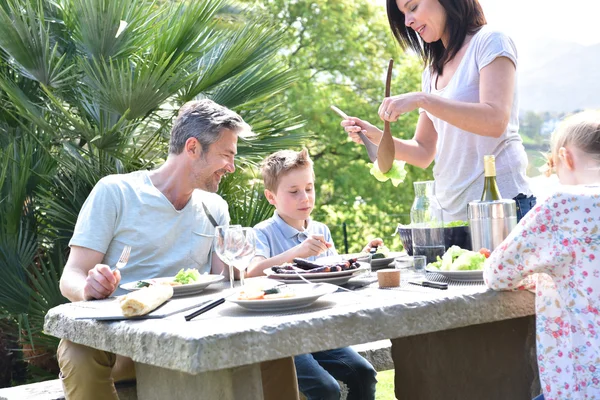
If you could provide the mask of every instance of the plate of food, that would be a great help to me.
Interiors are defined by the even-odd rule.
[[[426,266],[426,271],[440,274],[451,280],[458,281],[483,281],[483,266],[486,258],[489,257],[490,252],[486,249],[482,249],[478,252],[463,249],[457,246],[451,246],[444,254],[441,259],[438,256],[438,261],[431,263]]]
[[[405,256],[408,257],[407,253],[404,251],[402,252],[395,252],[379,253],[375,253],[371,261],[371,268],[373,272],[379,269],[388,268],[393,261],[397,258]],[[358,259],[362,261],[364,259]]]
[[[249,286],[241,289],[236,295],[228,298],[227,301],[238,305],[248,310],[254,311],[273,312],[292,310],[306,307],[311,305],[322,296],[333,293],[338,289],[336,285],[321,283],[319,284],[313,284],[295,285],[291,288],[286,285],[280,285],[266,288]]]
[[[272,279],[288,281],[298,281],[303,282],[303,278],[312,282],[325,282],[334,283],[330,280],[340,278],[347,278],[346,281],[355,275],[368,269],[367,263],[362,262],[352,259],[326,264],[318,263],[302,259],[296,258],[293,263],[286,263],[278,266],[274,266],[264,271],[267,276]]]
[[[198,293],[214,283],[222,281],[225,277],[222,275],[204,274],[200,274],[197,269],[181,269],[175,277],[167,277],[153,278],[131,282],[120,285],[121,288],[128,291],[135,291],[148,286],[159,284],[165,284],[173,287],[173,297],[181,296],[185,296]]]

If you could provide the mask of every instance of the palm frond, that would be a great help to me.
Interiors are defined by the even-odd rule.
[[[10,56],[9,62],[14,64],[24,76],[37,81],[49,87],[61,87],[70,84],[73,78],[71,72],[73,65],[66,64],[66,55],[60,53],[58,44],[52,40],[47,23],[44,17],[44,9],[42,0],[38,1],[35,8],[30,1],[25,2],[17,0],[6,0],[6,8],[0,8],[0,46],[6,55]]]
[[[176,92],[186,85],[192,77],[181,74],[186,68],[186,61],[181,57],[173,59],[172,55],[162,54],[150,54],[145,56],[144,60],[138,58],[135,62],[128,60],[92,60],[83,64],[83,68],[89,80],[90,89],[94,91],[101,105],[107,109],[123,115],[127,113],[127,119],[134,119],[142,117],[157,108]]]
[[[211,99],[220,104],[226,105],[227,107],[234,108],[245,105],[257,104],[266,98],[283,91],[291,86],[297,79],[297,75],[292,71],[280,65],[272,65],[264,64],[254,66],[233,77],[217,87],[210,95]]]
[[[190,56],[200,52],[206,52],[214,43],[218,37],[214,32],[215,21],[214,17],[217,11],[223,7],[223,0],[205,0],[207,1],[187,2],[173,2],[168,13],[164,13],[161,23],[159,25],[160,35],[156,36],[152,43],[153,51],[158,54],[172,54],[175,60],[182,55]]]
[[[154,24],[160,14],[148,12],[154,5],[143,1],[129,0],[78,0],[69,2],[65,14],[65,22],[72,32],[73,38],[80,52],[88,59],[123,59],[137,53],[138,49],[147,47],[154,34]]]
[[[45,111],[42,106],[36,103],[21,87],[15,80],[8,76],[8,74],[0,72],[0,88],[7,99],[8,104],[3,111],[7,113],[10,118],[16,121],[20,119],[13,113],[13,109],[22,117],[26,118],[34,124],[42,128],[47,129],[51,127],[44,115]]]
[[[249,23],[240,28],[221,35],[218,42],[207,52],[200,54],[193,73],[197,78],[184,88],[179,96],[182,102],[191,100],[201,93],[209,91],[219,84],[249,68],[259,65],[271,60],[274,55],[281,46],[282,42],[281,33],[265,25],[254,23]]]
[[[228,203],[231,220],[231,224],[238,224],[245,226],[252,227],[258,223],[272,216],[274,208],[267,200],[263,193],[263,188],[262,183],[255,181],[252,185],[248,186],[234,179],[224,188],[223,197]]]
[[[0,269],[3,273],[4,284],[0,286],[0,303],[4,309],[12,315],[23,314],[29,312],[29,289],[26,270],[28,266],[32,264],[35,257],[38,245],[36,238],[29,226],[24,222],[20,224],[16,237],[3,229],[0,232]]]

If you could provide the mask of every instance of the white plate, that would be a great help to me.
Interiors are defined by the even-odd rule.
[[[442,275],[451,280],[458,281],[483,281],[483,270],[452,271],[444,271],[426,267],[427,272],[437,273]]]
[[[390,252],[388,257],[375,259],[371,260],[371,267],[373,271],[384,268],[388,268],[390,265],[390,263],[393,263],[395,259],[404,256],[408,256],[404,250],[403,252]],[[360,261],[364,261],[366,259],[360,258]]]
[[[185,285],[173,286],[173,297],[184,296],[199,293],[211,284],[222,281],[225,277],[222,275],[201,275],[198,281]],[[126,284],[120,285],[121,288],[128,291],[140,290],[136,286],[138,281],[134,281]],[[175,277],[164,277],[160,278],[155,278],[144,280],[150,282],[172,282]]]
[[[271,312],[291,310],[306,307],[312,304],[319,298],[324,295],[332,293],[337,290],[337,286],[326,284],[318,285],[318,286],[306,284],[304,285],[298,285],[291,288],[297,296],[287,298],[275,299],[249,300],[239,300],[233,296],[227,299],[228,302],[234,303],[246,309],[253,311],[258,311]]]
[[[319,278],[311,278],[306,280],[312,283],[327,283],[340,286],[345,284],[356,275],[347,275],[339,277]],[[281,279],[274,277],[268,277],[287,284],[306,284],[306,282],[300,279]]]
[[[358,262],[360,266],[358,268],[349,270],[332,272],[308,273],[301,273],[297,274],[293,273],[283,274],[276,273],[270,268],[263,271],[269,278],[283,280],[287,281],[292,280],[303,280],[297,275],[301,274],[305,279],[312,281],[315,279],[325,278],[327,279],[331,278],[346,277],[346,276],[351,277],[351,276],[366,270],[368,269],[368,263]]]

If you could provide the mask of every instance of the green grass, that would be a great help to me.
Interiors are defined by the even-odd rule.
[[[394,390],[394,370],[389,370],[378,372],[377,377],[378,382],[376,389],[376,400],[391,400],[395,399]]]

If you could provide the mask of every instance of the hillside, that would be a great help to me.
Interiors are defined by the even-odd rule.
[[[519,53],[521,62],[519,76],[520,109],[539,112],[549,111],[558,112],[569,112],[581,109],[592,108],[600,108],[600,44],[585,46],[567,43],[541,42],[533,49],[522,49]]]

